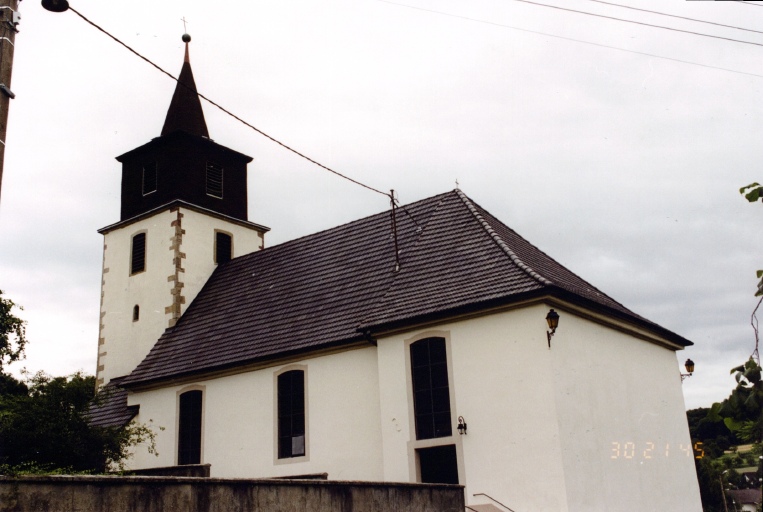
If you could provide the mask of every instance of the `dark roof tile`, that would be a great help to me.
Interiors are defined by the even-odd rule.
[[[109,383],[100,390],[96,398],[91,404],[87,414],[90,425],[101,427],[120,427],[126,425],[138,414],[139,406],[128,406],[127,401],[127,390],[118,386],[121,379],[112,379]]]
[[[416,202],[396,211],[400,269],[396,272],[390,213],[382,213],[231,260],[218,267],[175,327],[164,334],[123,385],[129,386],[201,372],[218,370],[269,358],[362,340],[364,331],[436,315],[446,315],[462,308],[477,308],[500,301],[509,302],[531,294],[562,293],[655,330],[682,346],[690,342],[640,317],[562,266],[456,190]]]

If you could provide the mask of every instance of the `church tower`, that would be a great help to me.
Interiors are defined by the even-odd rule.
[[[122,170],[120,221],[99,230],[104,237],[101,304],[98,349],[97,383],[100,387],[113,379],[129,374],[147,354],[165,329],[172,328],[217,266],[235,257],[262,249],[268,228],[248,221],[247,188],[247,164],[253,159],[210,140],[189,60],[188,45],[191,36],[184,35],[185,58],[160,136],[141,146],[118,157]]]

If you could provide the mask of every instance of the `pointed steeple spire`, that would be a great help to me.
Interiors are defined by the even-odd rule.
[[[183,64],[176,88],[173,95],[167,114],[161,134],[163,136],[176,131],[181,130],[194,135],[208,137],[209,135],[190,64],[188,45],[191,39],[188,34],[183,34],[183,40],[185,44],[185,55]]]

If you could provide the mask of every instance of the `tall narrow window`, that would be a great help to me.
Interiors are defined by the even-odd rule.
[[[146,256],[146,232],[135,234],[132,238],[130,273],[135,274],[145,270]]]
[[[441,338],[425,338],[410,345],[416,435],[416,439],[427,439],[452,436],[452,428],[446,349],[445,340]]]
[[[133,310],[133,318],[132,316],[133,322],[139,321],[140,311],[139,305],[134,305]]]
[[[202,405],[202,391],[198,390],[192,390],[181,394],[179,398],[178,462],[178,465],[193,464],[199,464],[201,460]]]
[[[232,235],[223,232],[217,231],[215,233],[215,261],[218,265],[229,261],[232,257]]]
[[[207,162],[206,167],[206,194],[210,196],[222,199],[223,197],[223,167],[215,163]]]
[[[298,370],[292,370],[279,375],[277,380],[278,406],[278,459],[305,456],[305,414],[304,371]]]
[[[142,179],[142,191],[143,195],[146,195],[156,191],[157,189],[157,165],[155,161],[150,163],[144,164],[143,168]]]

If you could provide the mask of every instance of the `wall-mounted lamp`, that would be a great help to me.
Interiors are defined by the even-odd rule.
[[[690,359],[686,359],[685,366],[687,373],[682,373],[681,375],[681,379],[682,381],[691,376],[693,375],[695,363]]]
[[[553,336],[558,326],[560,317],[558,313],[557,314],[553,308],[547,313],[546,319],[548,326],[550,330],[547,333],[548,346],[550,350],[551,337]]]
[[[463,417],[464,416],[459,416],[458,419],[458,423],[457,428],[459,432],[459,435],[463,435],[467,434],[467,425]]]

